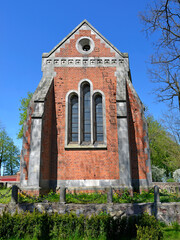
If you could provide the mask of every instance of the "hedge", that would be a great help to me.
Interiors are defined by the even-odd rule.
[[[49,215],[46,213],[41,213],[37,212],[29,213],[30,212],[11,215],[10,213],[4,212],[2,216],[0,216],[0,240],[7,239],[38,239],[42,240],[51,239],[110,239],[121,239],[124,235],[128,239],[135,238],[137,233],[137,226],[142,226],[142,229],[138,228],[139,234],[141,237],[144,227],[148,226],[148,231],[151,232],[151,223],[153,227],[153,232],[156,232],[156,237],[160,232],[160,238],[156,238],[161,240],[161,232],[160,227],[158,223],[154,217],[147,214],[138,217],[134,216],[132,217],[114,218],[109,215],[105,213],[100,214],[95,216],[87,217],[83,215],[78,216],[74,214],[67,214],[61,215],[56,213]],[[147,223],[150,222],[150,225]]]

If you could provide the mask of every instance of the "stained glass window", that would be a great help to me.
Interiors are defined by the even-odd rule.
[[[91,112],[90,107],[91,109],[90,104],[90,86],[86,84],[86,85],[83,86],[83,141],[86,142],[91,142]]]
[[[74,94],[71,98],[71,116],[70,123],[71,121],[70,132],[70,141],[73,142],[78,142],[78,97],[75,95]]]
[[[99,142],[103,142],[103,120],[102,103],[102,97],[99,95],[98,94],[95,98],[95,141]]]
[[[104,135],[105,131],[105,123],[104,114],[105,114],[103,93],[97,90],[91,92],[91,84],[87,81],[83,81],[80,85],[80,92],[78,93],[75,91],[71,91],[70,96],[68,98],[68,121],[67,126],[68,126],[66,142],[68,144],[74,144],[74,148],[77,145],[87,145],[87,146],[95,144],[97,141],[97,145],[106,144],[106,135]]]

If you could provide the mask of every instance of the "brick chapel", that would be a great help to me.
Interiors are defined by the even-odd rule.
[[[140,190],[149,188],[152,183],[149,148],[147,128],[143,105],[132,84],[128,54],[121,52],[96,30],[88,21],[84,20],[64,39],[48,53],[42,53],[42,68],[43,76],[30,102],[24,127],[23,144],[21,158],[20,185],[24,190],[36,192],[54,190],[62,186],[68,188],[87,189],[112,187],[118,189]]]

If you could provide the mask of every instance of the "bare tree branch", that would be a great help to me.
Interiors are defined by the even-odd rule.
[[[154,47],[154,53],[151,58],[151,64],[150,75],[152,82],[156,83],[156,87],[155,92],[158,97],[159,101],[168,101],[173,105],[177,105],[180,112],[180,47],[180,0],[154,0],[150,6],[148,6],[146,11],[140,14],[140,17],[145,27],[144,30],[146,32],[147,36],[157,32],[159,36],[159,39],[153,43]]]

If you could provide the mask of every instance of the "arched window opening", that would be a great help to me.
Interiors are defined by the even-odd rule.
[[[69,141],[72,142],[78,142],[78,97],[77,95],[73,95],[70,99],[70,127]]]
[[[103,118],[102,101],[102,97],[101,95],[97,95],[96,97],[95,95],[95,141],[98,142],[103,142]]]
[[[93,86],[90,80],[84,79],[79,82],[78,86],[78,90],[70,90],[66,95],[66,122],[65,129],[66,127],[65,142],[65,148],[70,149],[74,149],[78,148],[85,149],[91,149],[100,148],[104,149],[107,148],[106,129],[106,119],[105,114],[106,116],[105,105],[105,97],[104,93],[100,90],[93,90]]]
[[[90,104],[91,106],[90,97],[90,88],[89,84],[85,84],[83,87],[82,92],[83,90],[83,142],[91,142],[91,108]]]

